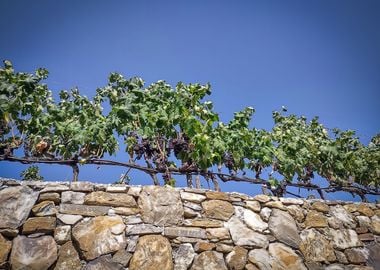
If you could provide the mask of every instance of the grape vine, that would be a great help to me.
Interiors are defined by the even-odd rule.
[[[110,73],[108,85],[98,89],[92,99],[80,94],[78,89],[60,92],[59,101],[54,101],[51,90],[42,81],[48,77],[48,70],[39,69],[34,73],[15,72],[10,61],[4,61],[4,67],[0,69],[0,161],[11,161],[29,164],[42,163],[71,166],[73,170],[73,181],[78,181],[79,165],[92,164],[122,166],[142,171],[151,176],[155,185],[161,184],[158,175],[162,175],[164,183],[174,185],[173,175],[185,175],[188,187],[200,188],[200,176],[214,184],[215,189],[219,190],[218,181],[234,181],[261,184],[263,188],[278,196],[286,195],[288,186],[317,190],[323,199],[324,192],[344,191],[359,195],[364,201],[366,194],[380,195],[380,134],[374,136],[368,145],[362,144],[354,131],[334,129],[329,132],[316,117],[309,121],[305,117],[288,114],[285,109],[273,112],[274,125],[271,131],[249,127],[255,110],[251,106],[235,113],[233,119],[227,123],[221,122],[210,101],[205,100],[211,93],[210,85],[179,83],[173,88],[162,80],[147,86],[141,78],[135,77],[128,79],[117,73]],[[122,146],[129,155],[129,162],[123,162],[104,159],[105,155],[113,156],[118,150]],[[312,182],[316,173],[327,180],[328,186],[321,187]],[[22,157],[14,154],[19,149],[25,150]],[[106,114],[103,107],[109,108]]]

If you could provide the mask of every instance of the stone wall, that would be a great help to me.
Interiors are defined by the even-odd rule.
[[[105,185],[82,182],[69,184],[63,183],[17,182],[0,180],[0,269],[102,269],[159,270],[172,269],[181,270],[266,269],[331,269],[380,269],[380,204],[371,204],[269,197],[264,195],[250,197],[243,194],[191,189],[174,189],[170,187]]]

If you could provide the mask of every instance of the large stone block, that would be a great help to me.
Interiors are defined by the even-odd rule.
[[[96,191],[98,192],[93,192],[87,195],[86,196],[84,200],[86,205],[99,205],[103,206],[124,207],[130,207],[134,208],[137,207],[136,201],[135,200],[132,196],[125,193],[111,193],[100,191]]]
[[[158,235],[148,235],[140,237],[135,252],[130,262],[129,269],[132,270],[154,270],[158,269],[173,270],[172,249],[169,241],[165,237]]]
[[[145,223],[151,223],[155,225],[176,225],[183,221],[184,212],[180,195],[179,191],[169,187],[149,186],[145,186],[142,190],[139,197],[138,204],[141,210],[142,218]]]
[[[13,186],[15,187],[10,187],[0,190],[0,228],[7,228],[16,229],[22,225],[28,217],[31,210],[38,198],[38,192],[33,191],[32,189],[26,186]]]
[[[296,223],[292,217],[286,212],[277,209],[273,209],[271,215],[269,219],[269,229],[276,238],[280,241],[294,248],[298,248],[301,239],[300,238]]]

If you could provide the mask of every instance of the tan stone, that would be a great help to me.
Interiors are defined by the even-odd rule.
[[[236,270],[243,270],[245,266],[247,261],[247,257],[248,251],[244,248],[237,246],[226,256],[226,262],[229,269]]]
[[[129,270],[151,270],[162,269],[173,270],[172,254],[172,250],[169,241],[165,237],[158,235],[148,235],[140,237],[140,238],[137,244],[136,250],[131,259],[129,266]]]
[[[269,253],[272,257],[272,269],[277,270],[307,270],[307,269],[303,263],[302,258],[297,255],[292,249],[280,243],[274,243],[270,244],[268,249]]]
[[[209,218],[213,218],[222,220],[226,221],[232,216],[234,212],[234,208],[231,203],[227,202],[228,201],[216,200],[210,200],[202,203],[202,206],[204,211],[204,215]]]
[[[304,256],[307,261],[316,262],[328,262],[335,261],[336,259],[333,246],[328,239],[315,229],[308,229],[301,232],[301,239],[300,250]]]
[[[260,212],[261,208],[261,206],[259,202],[257,201],[246,201],[246,207],[251,210],[256,212]]]
[[[222,240],[229,239],[231,238],[229,232],[230,231],[226,228],[207,228],[206,230],[206,234],[208,239],[215,239]]]
[[[210,228],[214,228],[223,227],[223,222],[219,220],[217,220],[206,218],[196,218],[194,219],[186,219],[183,221],[183,225],[186,226],[195,227]]]
[[[138,204],[141,210],[142,219],[145,223],[149,223],[161,226],[176,225],[181,223],[183,219],[184,212],[182,202],[180,198],[180,192],[170,187],[150,186],[144,186],[141,192],[139,197]]]
[[[289,213],[299,222],[303,222],[303,221],[305,217],[303,213],[303,212],[302,208],[296,205],[291,205],[286,207]]]
[[[254,195],[253,199],[262,203],[265,203],[270,201],[271,199],[272,198],[266,195],[260,194],[255,196]]]
[[[354,230],[350,229],[340,229],[338,230],[330,229],[330,234],[333,239],[333,243],[334,247],[343,250],[349,248],[355,247],[359,247],[363,245],[361,241],[359,239],[357,234]]]
[[[104,206],[123,207],[127,207],[136,208],[137,206],[135,199],[131,196],[127,194],[123,193],[109,193],[101,191],[96,191],[98,192],[93,192],[85,196],[84,201],[85,205],[97,205]]]
[[[371,217],[375,214],[373,210],[366,205],[362,203],[360,204],[359,205],[357,209],[358,212],[366,216]]]
[[[229,194],[223,192],[209,191],[205,193],[207,194],[206,195],[207,199],[214,200],[220,200],[229,201],[231,200]]]
[[[195,244],[194,248],[195,252],[200,253],[204,251],[207,251],[212,250],[216,248],[216,245],[213,243],[211,243],[203,241],[199,241]]]
[[[12,246],[12,242],[7,240],[0,234],[0,267],[2,263],[6,262],[10,251]]]
[[[35,216],[55,216],[57,213],[58,212],[53,201],[41,201],[43,202],[39,203],[32,208],[32,211]]]
[[[71,241],[69,241],[60,247],[58,255],[58,260],[54,269],[55,270],[80,270],[82,269],[82,265],[78,254]]]
[[[280,201],[270,201],[264,204],[266,205],[263,206],[271,208],[275,208],[285,211],[287,210],[286,207],[284,207],[283,203]]]
[[[315,210],[320,212],[327,213],[331,210],[330,209],[328,205],[322,202],[321,202],[318,201],[313,203],[311,208]]]
[[[53,234],[56,224],[56,218],[54,217],[33,217],[35,218],[30,218],[24,223],[22,232],[23,234],[44,233],[49,234]]]
[[[312,211],[309,211],[306,217],[305,222],[306,228],[317,228],[328,227],[328,225],[327,218],[322,214],[320,212],[311,210]]]
[[[205,251],[195,257],[192,267],[189,269],[194,270],[206,270],[204,269],[211,270],[227,270],[222,254],[214,251]]]
[[[120,216],[99,216],[87,221],[83,221],[74,226],[72,230],[72,236],[78,244],[78,246],[83,256],[87,260],[91,260],[108,253],[116,251],[126,246],[126,241],[124,232],[125,226]]]
[[[56,204],[59,204],[60,202],[60,194],[55,192],[51,193],[44,193],[40,194],[38,201],[38,202],[47,201],[52,201]]]
[[[30,238],[23,236],[17,236],[13,241],[13,245],[10,258],[11,265],[14,270],[18,269],[39,270],[47,270],[57,259],[57,246],[52,236],[43,236],[35,238]]]
[[[216,251],[223,253],[228,253],[232,251],[233,250],[233,246],[221,243],[216,243]]]

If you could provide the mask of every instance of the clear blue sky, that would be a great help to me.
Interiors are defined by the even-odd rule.
[[[0,4],[0,60],[8,59],[13,62],[17,71],[32,71],[39,67],[45,67],[51,72],[47,83],[56,94],[60,90],[78,86],[83,94],[93,96],[96,88],[106,84],[108,74],[112,71],[117,71],[127,76],[140,76],[149,83],[162,79],[174,85],[177,81],[211,83],[213,91],[211,98],[223,121],[228,121],[234,112],[251,105],[257,110],[252,124],[256,127],[270,129],[272,124],[271,112],[285,105],[290,112],[309,117],[317,115],[327,127],[338,127],[344,129],[355,129],[365,144],[380,130],[380,1],[375,0],[267,1],[58,1],[32,1],[2,0]],[[124,170],[120,168],[101,168],[87,167],[81,169],[80,179],[88,179],[101,182],[114,182]],[[48,179],[59,180],[72,178],[70,168],[41,166],[43,176]],[[0,176],[19,178],[20,171],[27,166],[2,162],[0,168]],[[222,190],[243,191],[247,193],[257,192],[257,187],[228,183]],[[133,175],[133,184],[144,184],[150,182],[145,176]],[[341,195],[328,196],[333,198]]]

